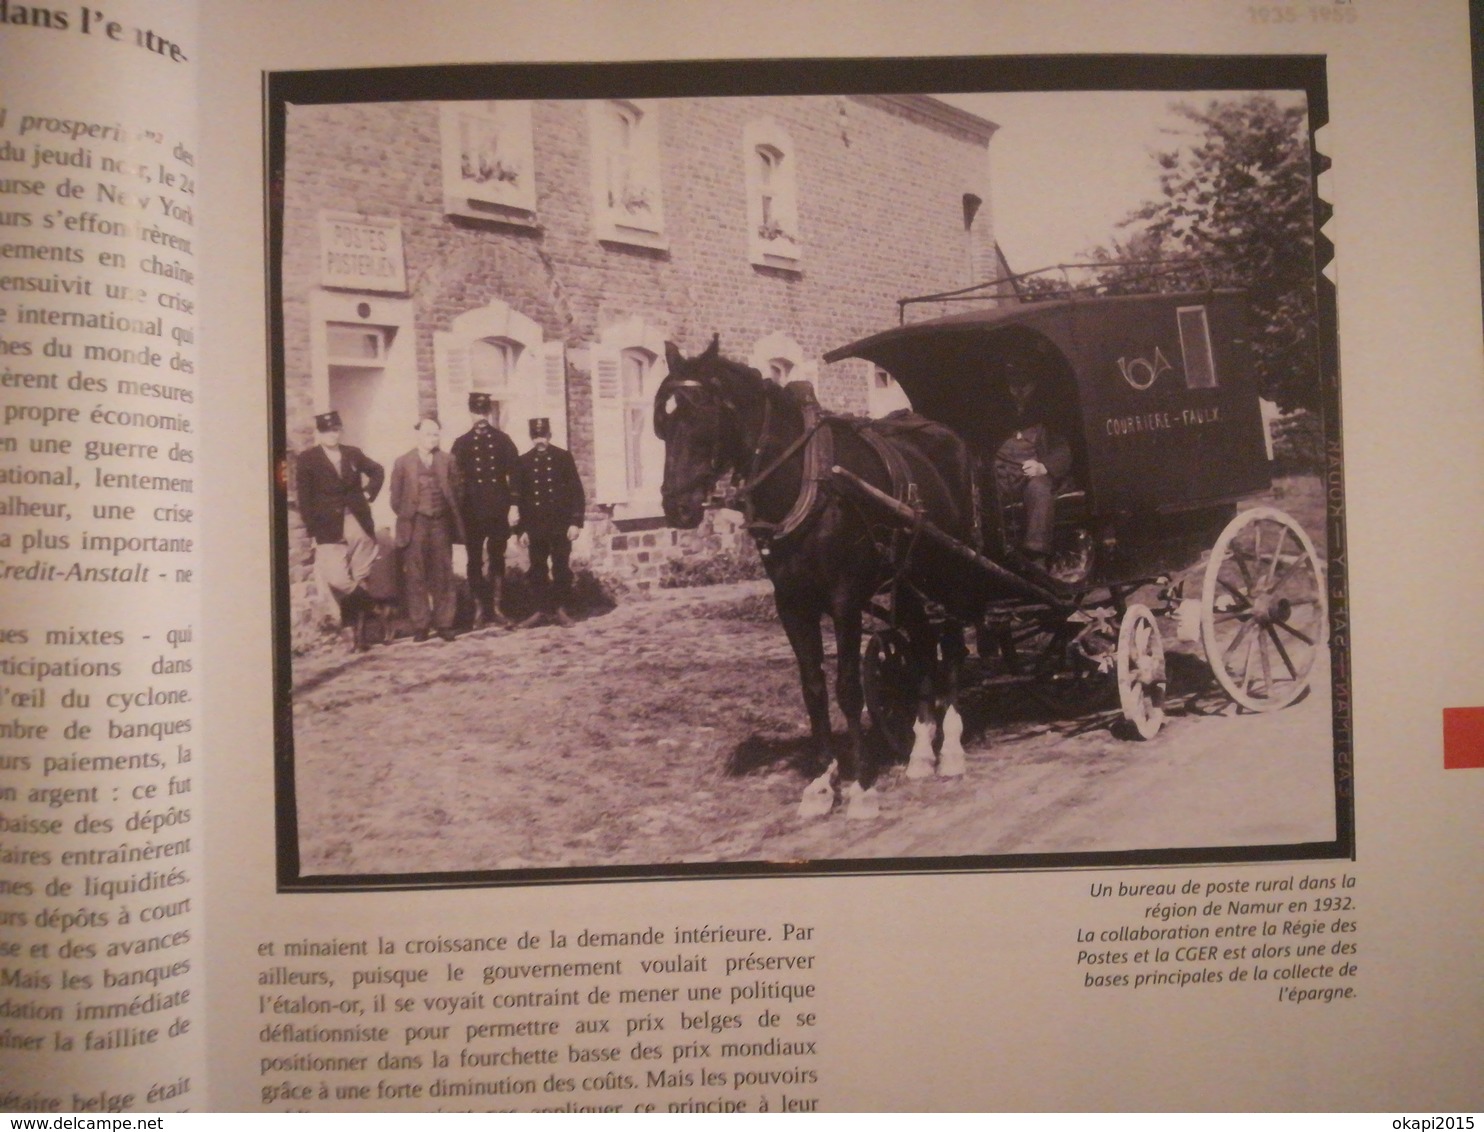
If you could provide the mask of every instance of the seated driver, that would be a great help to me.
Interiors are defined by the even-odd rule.
[[[1066,481],[1073,465],[1069,443],[1046,424],[1045,386],[1032,359],[1011,355],[1003,365],[1009,401],[999,440],[994,449],[994,469],[996,486],[1002,506],[1019,500],[1024,506],[1024,536],[1020,550],[1032,564],[1044,570],[1051,556],[1056,496]]]

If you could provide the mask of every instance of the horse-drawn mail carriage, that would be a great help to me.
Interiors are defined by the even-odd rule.
[[[901,325],[828,352],[826,362],[861,357],[893,375],[913,409],[876,423],[828,417],[710,350],[691,360],[671,350],[669,377],[657,396],[655,426],[667,443],[666,507],[672,525],[695,525],[705,483],[730,470],[774,582],[779,610],[799,660],[806,701],[821,752],[830,749],[818,621],[829,612],[836,626],[839,700],[851,738],[839,774],[857,792],[869,790],[876,774],[857,734],[861,701],[893,748],[913,748],[908,774],[923,775],[928,666],[955,671],[969,630],[981,659],[993,653],[997,679],[1022,681],[1048,702],[1069,710],[1116,686],[1123,712],[1138,735],[1151,738],[1162,725],[1166,678],[1161,615],[1179,614],[1183,637],[1198,637],[1217,681],[1236,703],[1257,712],[1281,708],[1301,696],[1326,642],[1324,570],[1308,535],[1294,519],[1271,507],[1236,508],[1271,485],[1258,393],[1250,377],[1242,293],[1209,289],[1123,294],[1070,290],[1045,299],[1006,302]],[[1054,537],[1045,560],[1020,553],[1024,505],[1006,500],[993,464],[1023,392],[1006,383],[1010,369],[1033,370],[1044,427],[1063,441],[1069,455],[1055,500]],[[963,773],[955,712],[943,724],[939,774]],[[1188,573],[1210,547],[1198,591]],[[864,640],[862,665],[863,612],[880,622]]]
[[[1163,650],[1155,613],[1182,612],[1188,635],[1198,607],[1200,640],[1218,683],[1242,707],[1261,712],[1288,705],[1305,691],[1326,630],[1323,571],[1309,536],[1293,518],[1266,506],[1237,512],[1235,503],[1272,486],[1258,394],[1250,376],[1243,295],[1233,290],[1107,295],[1069,291],[1059,298],[984,308],[897,327],[827,353],[827,362],[858,356],[885,368],[901,384],[917,413],[955,425],[983,466],[999,431],[1007,359],[1030,356],[1046,386],[1047,424],[1068,439],[1074,468],[1057,501],[1057,546],[1048,567],[1059,587],[1037,584],[1036,571],[1014,570],[1015,506],[1000,507],[990,475],[979,475],[985,557],[1010,569],[984,571],[992,585],[980,632],[997,646],[1006,667],[1054,703],[1075,700],[1115,679],[1126,716],[1145,738],[1158,731],[1164,688]],[[1212,547],[1198,594],[1170,582]],[[1153,585],[1160,591],[1156,607],[1129,603],[1130,596]],[[892,707],[876,696],[877,719],[890,726]]]

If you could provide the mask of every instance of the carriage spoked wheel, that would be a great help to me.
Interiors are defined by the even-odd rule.
[[[917,707],[911,660],[910,643],[905,633],[896,629],[884,629],[871,634],[867,642],[862,663],[862,686],[867,709],[874,727],[897,757],[904,758],[912,751]]]
[[[1226,527],[1215,544],[1205,572],[1202,594],[1202,641],[1211,670],[1227,694],[1242,707],[1259,712],[1279,709],[1295,701],[1310,685],[1310,670],[1326,641],[1327,616],[1324,577],[1313,543],[1298,522],[1276,508],[1260,507],[1240,513]]]
[[[1163,642],[1160,629],[1152,612],[1145,605],[1134,603],[1129,605],[1121,621],[1116,658],[1116,680],[1122,713],[1142,739],[1151,739],[1158,733],[1164,720],[1163,707],[1166,689],[1166,672]]]

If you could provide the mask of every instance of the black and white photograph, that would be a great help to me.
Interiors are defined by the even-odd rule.
[[[279,888],[319,889],[1315,859],[1351,857],[1350,704],[1338,359],[1322,142],[1327,97],[1320,58],[1069,57],[495,66],[280,73],[268,76]]]

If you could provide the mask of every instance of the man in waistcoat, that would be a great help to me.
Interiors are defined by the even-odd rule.
[[[424,417],[416,424],[417,447],[395,460],[389,493],[396,518],[396,543],[401,548],[406,609],[418,643],[428,639],[430,626],[443,641],[452,640],[457,601],[452,564],[452,543],[465,537],[459,505],[460,489],[458,468],[451,457],[439,447],[441,427],[436,417]]]
[[[473,417],[472,428],[454,441],[450,452],[459,472],[461,485],[460,507],[465,527],[468,558],[467,579],[475,607],[473,626],[477,630],[489,622],[506,628],[510,625],[501,610],[506,550],[510,533],[509,513],[513,500],[511,481],[518,471],[518,452],[512,439],[494,424],[494,405],[488,393],[470,392],[467,405]]]
[[[530,547],[530,579],[537,593],[538,609],[519,626],[528,629],[550,622],[569,628],[573,623],[565,607],[570,595],[573,578],[569,563],[572,542],[577,538],[585,518],[585,494],[573,459],[567,451],[551,444],[551,427],[547,418],[534,418],[528,423],[533,447],[521,456],[515,488],[518,508],[517,532],[523,545]]]
[[[385,478],[383,467],[355,447],[341,444],[342,422],[338,411],[332,410],[315,416],[317,444],[298,455],[295,462],[297,503],[300,515],[314,544],[314,573],[321,593],[332,602],[343,626],[349,624],[360,607],[369,600],[362,587],[378,555],[370,506],[380,492]]]

